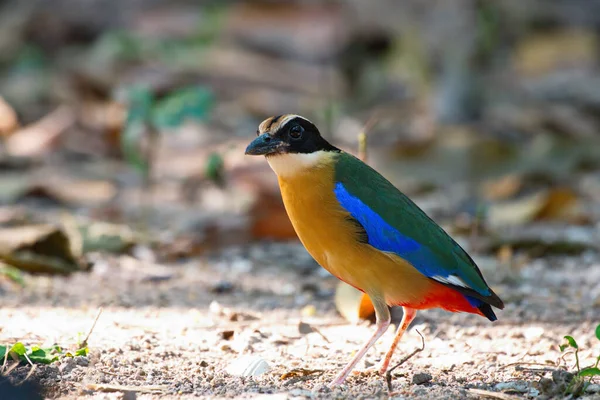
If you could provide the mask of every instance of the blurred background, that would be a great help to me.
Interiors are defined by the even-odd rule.
[[[349,152],[359,154],[359,137],[365,133],[367,145],[360,155],[409,196],[472,253],[488,280],[508,305],[501,318],[515,327],[534,321],[571,324],[582,329],[600,318],[600,1],[590,0],[444,0],[236,1],[0,0],[0,271],[0,305],[16,325],[1,331],[2,342],[48,340],[43,334],[63,340],[74,329],[67,321],[92,316],[100,305],[119,313],[129,309],[192,309],[218,320],[228,307],[264,314],[262,318],[337,318],[338,312],[352,322],[369,316],[367,301],[321,270],[300,245],[285,214],[275,176],[262,158],[243,156],[244,147],[253,139],[259,123],[268,116],[294,112],[312,120],[329,141]],[[39,307],[54,307],[52,317],[65,323],[45,324]],[[42,325],[32,329],[32,318]]]

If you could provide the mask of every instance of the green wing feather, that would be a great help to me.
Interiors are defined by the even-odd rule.
[[[386,250],[393,246],[418,248],[417,252],[409,253],[420,260],[426,260],[419,266],[412,264],[427,276],[455,276],[468,285],[467,288],[457,286],[450,281],[442,283],[462,291],[469,295],[501,308],[504,304],[490,289],[478,268],[471,258],[447,233],[406,196],[376,171],[352,155],[341,152],[336,161],[335,176],[338,199],[341,203],[365,229],[370,238],[378,234],[383,242],[390,243],[390,230],[386,231],[388,225],[398,232]],[[361,217],[361,213],[372,213],[377,214],[385,223],[372,222],[377,217]],[[402,257],[409,261],[409,257]]]

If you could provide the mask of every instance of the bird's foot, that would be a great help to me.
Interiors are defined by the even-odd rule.
[[[345,373],[345,371],[341,371],[341,372],[337,374],[335,378],[329,383],[328,387],[332,389],[338,387],[343,384],[348,374],[349,373]]]
[[[342,385],[344,381],[344,379],[340,379],[336,377],[334,380],[329,383],[328,387],[331,389],[337,388],[338,387]]]

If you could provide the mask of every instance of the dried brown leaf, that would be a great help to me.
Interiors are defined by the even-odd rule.
[[[293,378],[303,377],[317,374],[321,374],[325,371],[318,369],[314,369],[296,368],[298,369],[293,369],[281,375],[280,378],[282,380]]]
[[[14,132],[18,128],[19,124],[17,115],[13,108],[0,96],[0,136],[8,136]]]
[[[56,274],[69,274],[82,269],[72,252],[69,238],[62,229],[49,225],[33,225],[20,227],[0,229],[0,260],[19,269],[33,273]]]
[[[33,157],[42,155],[54,150],[58,144],[59,137],[75,122],[75,116],[71,109],[62,106],[40,120],[13,133],[6,141],[6,148],[8,153],[14,156]]]
[[[375,312],[372,303],[367,295],[352,287],[343,282],[339,282],[336,288],[335,297],[335,302],[336,308],[345,319],[353,323],[356,323],[364,319],[370,319],[373,317]]]

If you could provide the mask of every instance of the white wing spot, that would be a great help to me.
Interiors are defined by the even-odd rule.
[[[437,281],[442,283],[449,284],[466,288],[470,288],[471,287],[462,280],[462,279],[455,275],[450,275],[446,277],[440,276],[441,275],[436,275],[431,277],[433,279]]]

